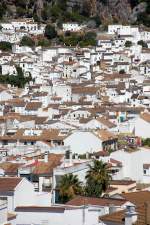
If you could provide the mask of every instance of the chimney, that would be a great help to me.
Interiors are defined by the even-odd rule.
[[[89,152],[86,152],[86,159],[89,159]]]
[[[45,163],[48,163],[48,151],[45,151],[44,160]]]
[[[135,210],[135,206],[133,205],[128,205],[127,208],[127,212],[125,214],[125,225],[131,225],[135,224],[135,223],[137,220],[137,212]]]
[[[70,167],[72,164],[72,160],[73,156],[72,155],[72,150],[71,152],[70,147],[66,152],[65,157],[65,161]]]
[[[78,158],[78,154],[75,154],[75,158],[77,161]]]

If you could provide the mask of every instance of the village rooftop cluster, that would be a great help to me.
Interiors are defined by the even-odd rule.
[[[11,42],[13,51],[0,51],[0,74],[1,80],[6,76],[13,77],[18,75],[18,70],[24,75],[25,79],[30,77],[30,81],[26,83],[24,87],[19,88],[15,85],[9,84],[0,84],[0,225],[27,225],[31,224],[48,225],[130,225],[135,224],[139,225],[150,224],[150,85],[150,30],[142,27],[122,25],[109,25],[106,32],[96,32],[96,46],[88,46],[83,48],[76,46],[55,45],[48,47],[37,47],[21,46],[20,42],[25,35],[35,39],[40,35],[44,35],[45,25],[36,23],[31,19],[19,19],[5,23],[1,23],[0,42]],[[76,175],[84,186],[89,165],[93,165],[95,159],[106,164],[112,179],[108,188],[100,197],[77,196],[64,203],[59,203],[59,184],[62,177],[69,174]],[[89,29],[76,23],[64,23],[61,32],[70,32],[74,33]]]

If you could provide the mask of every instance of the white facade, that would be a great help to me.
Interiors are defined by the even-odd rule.
[[[45,211],[41,209],[43,211],[36,212],[36,207],[35,209],[35,213],[32,209],[32,211],[28,211],[22,212],[19,210],[17,210],[17,217],[16,224],[25,224],[23,225],[32,224],[36,224],[43,225],[43,223],[47,224],[48,225],[77,225],[75,224],[81,225],[83,224],[83,220],[85,225],[89,225],[98,224],[98,220],[99,212],[95,213],[94,213],[88,209],[90,208],[86,207],[84,210],[83,207],[75,207],[71,209],[68,208],[68,209],[64,207],[64,210],[57,210],[57,206],[56,209],[54,208],[45,209]]]
[[[102,157],[101,159],[109,162],[109,158],[112,158],[122,163],[122,167],[119,172],[118,175],[116,173],[115,179],[119,179],[117,180],[124,179],[130,179],[135,181],[138,183],[149,183],[150,181],[150,170],[147,170],[145,175],[144,168],[144,164],[150,164],[150,153],[149,149],[143,148],[141,148],[141,149],[131,153],[132,152],[127,152],[123,150],[121,150],[111,153],[109,157],[105,160],[105,156],[104,158]]]
[[[81,25],[80,25],[77,23],[63,23],[63,30],[64,32],[69,31],[75,32],[79,31],[85,27]]]
[[[70,148],[73,153],[84,154],[87,152],[91,153],[98,150],[102,149],[102,141],[91,132],[81,131],[76,131],[67,137],[64,141],[64,145],[66,146],[70,146]]]

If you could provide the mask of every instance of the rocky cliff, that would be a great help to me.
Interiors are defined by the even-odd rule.
[[[26,17],[33,16],[41,20],[50,20],[52,12],[57,17],[57,13],[60,11],[59,7],[63,7],[63,11],[69,12],[78,11],[79,15],[85,15],[88,17],[93,17],[97,16],[101,19],[102,23],[118,22],[128,23],[132,22],[136,22],[138,15],[146,11],[148,0],[110,0],[1,0],[0,5],[0,18],[15,17],[15,18],[20,17]],[[146,14],[148,17],[150,16]]]

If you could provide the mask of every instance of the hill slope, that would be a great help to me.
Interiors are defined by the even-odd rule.
[[[99,18],[102,23],[120,22],[125,23],[134,23],[138,21],[145,24],[146,26],[150,26],[150,0],[62,0],[18,0],[1,0],[0,7],[0,19],[10,18],[27,17],[33,17],[37,20],[42,21],[52,20],[53,22],[58,21],[77,20],[81,21],[88,18],[95,17]]]

